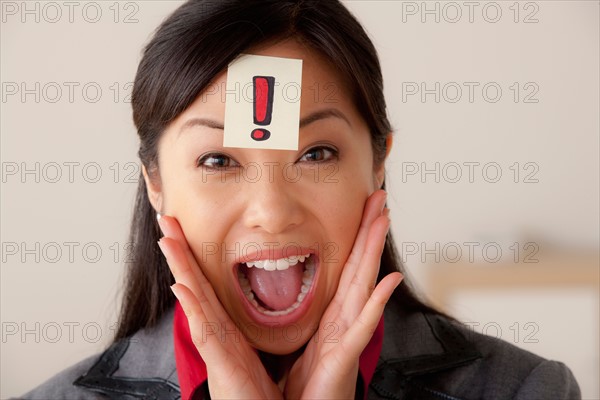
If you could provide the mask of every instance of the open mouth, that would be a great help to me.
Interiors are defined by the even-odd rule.
[[[275,260],[261,260],[237,264],[237,277],[241,291],[253,310],[255,315],[269,317],[279,317],[297,315],[299,317],[307,307],[307,299],[314,283],[317,266],[317,255],[310,253],[286,257]]]

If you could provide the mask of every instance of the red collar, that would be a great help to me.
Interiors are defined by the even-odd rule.
[[[204,383],[207,378],[207,373],[206,366],[191,339],[188,322],[184,312],[178,301],[176,301],[175,308],[174,324],[173,328],[174,332],[174,339],[175,357],[182,399],[189,400],[197,387]],[[361,355],[359,361],[359,370],[364,382],[365,396],[366,400],[366,392],[375,370],[382,347],[384,329],[382,316],[372,338]]]

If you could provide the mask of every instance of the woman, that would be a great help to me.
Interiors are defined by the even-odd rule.
[[[164,22],[146,48],[136,76],[132,101],[135,123],[141,140],[139,155],[143,165],[131,233],[136,257],[129,270],[119,329],[109,349],[66,370],[23,397],[28,398],[250,398],[563,399],[580,397],[577,384],[566,366],[533,355],[501,341],[474,333],[418,300],[402,277],[385,207],[384,161],[392,145],[391,127],[387,119],[380,66],[372,43],[354,17],[337,1],[188,1]],[[243,54],[303,60],[300,106],[300,133],[298,151],[223,147],[223,133],[227,95],[227,66]],[[291,165],[297,178],[289,179],[284,170]],[[260,173],[248,178],[250,164]]]

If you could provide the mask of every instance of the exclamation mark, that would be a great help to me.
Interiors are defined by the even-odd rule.
[[[254,124],[261,126],[268,126],[271,122],[272,116],[273,98],[275,78],[271,76],[253,76],[254,102]],[[268,139],[271,134],[269,130],[262,128],[257,128],[252,131],[251,138],[257,141],[263,141]]]

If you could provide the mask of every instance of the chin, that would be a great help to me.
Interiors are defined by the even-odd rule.
[[[306,329],[301,330],[299,326],[297,328],[288,326],[284,328],[275,328],[268,330],[262,330],[260,336],[260,340],[252,340],[252,337],[246,337],[255,349],[268,353],[276,355],[286,355],[294,353],[305,345],[313,336],[316,327],[310,330]]]

